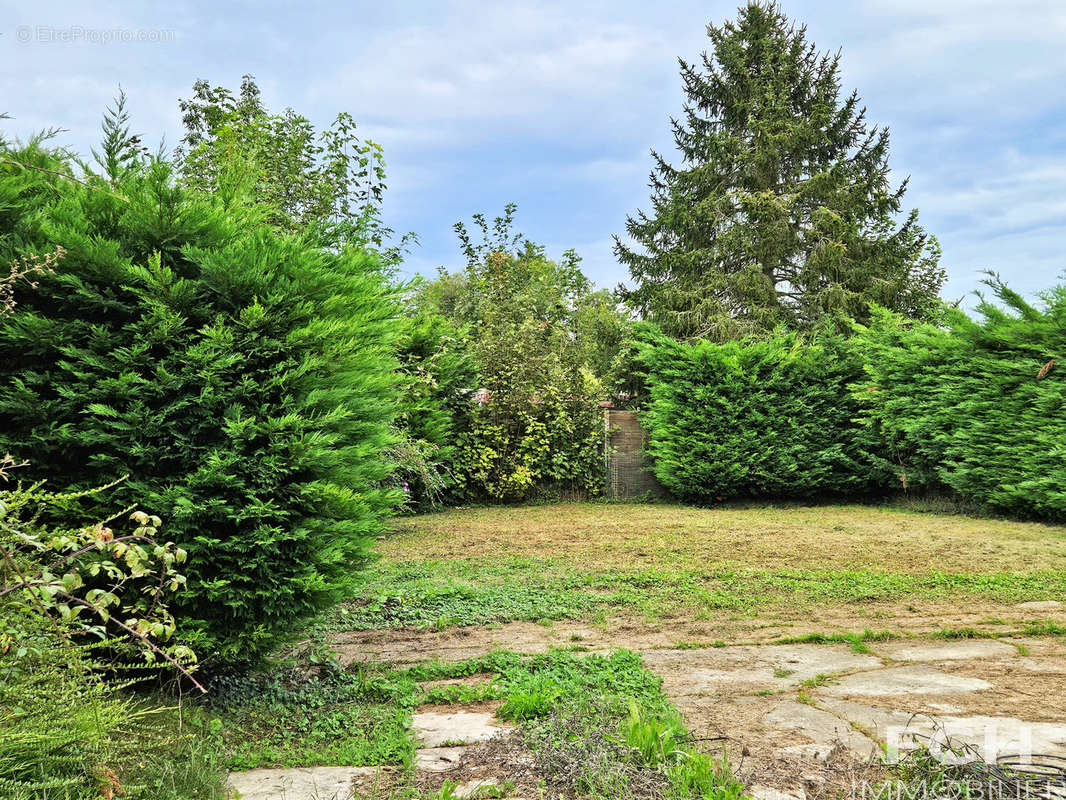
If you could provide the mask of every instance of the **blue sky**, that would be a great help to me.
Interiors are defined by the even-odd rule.
[[[649,148],[671,151],[668,120],[681,106],[676,57],[695,59],[706,44],[705,23],[734,16],[737,2],[486,2],[210,3],[14,2],[0,1],[0,109],[15,117],[4,130],[21,136],[51,124],[68,129],[59,140],[85,153],[97,139],[100,114],[121,84],[127,92],[136,129],[153,145],[164,134],[172,145],[181,135],[178,101],[198,77],[237,88],[242,74],[255,74],[271,109],[290,107],[324,125],[341,109],[353,113],[363,134],[383,144],[389,168],[386,222],[421,238],[405,269],[426,273],[461,262],[450,226],[479,210],[493,217],[508,201],[519,203],[518,228],[554,254],[573,246],[583,257],[586,271],[599,285],[612,286],[627,277],[611,253],[611,234],[623,232],[626,214],[648,204]],[[1066,6],[1064,0],[794,0],[782,6],[822,49],[841,49],[844,87],[858,88],[873,122],[891,127],[893,172],[912,179],[905,203],[920,208],[923,223],[943,244],[948,299],[958,298],[977,288],[981,270],[994,269],[1027,295],[1055,283],[1066,267]]]

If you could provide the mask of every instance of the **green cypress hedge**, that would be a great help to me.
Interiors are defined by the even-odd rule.
[[[991,284],[999,303],[981,301],[977,321],[956,310],[949,311],[944,327],[914,323],[883,311],[854,339],[865,365],[866,379],[856,387],[870,435],[885,444],[886,462],[909,487],[948,488],[968,500],[1009,515],[1066,521],[1066,360],[1066,287],[1059,286],[1043,294],[1043,309],[1032,306],[996,279]]]
[[[793,334],[780,333],[766,339],[720,343],[705,341],[679,343],[647,328],[642,329],[638,356],[649,396],[641,417],[650,439],[648,448],[658,480],[678,498],[697,502],[710,502],[742,497],[807,497],[825,494],[865,494],[882,489],[889,475],[867,452],[868,444],[857,421],[858,407],[847,386],[861,377],[861,365],[839,337],[823,336],[808,344]]]
[[[382,488],[388,469],[381,454],[392,444],[389,426],[395,407],[393,332],[398,311],[396,297],[373,256],[360,250],[327,248],[311,234],[299,238],[275,235],[249,211],[179,188],[166,164],[154,163],[111,185],[90,178],[91,186],[10,165],[0,166],[0,263],[29,252],[66,251],[55,272],[19,295],[17,312],[0,321],[0,448],[32,462],[23,479],[47,478],[53,490],[96,486],[128,474],[129,478],[107,496],[163,516],[168,534],[189,553],[188,590],[173,606],[181,635],[201,653],[227,660],[253,659],[343,592],[398,494]],[[60,172],[69,170],[63,160],[31,147],[7,158]]]

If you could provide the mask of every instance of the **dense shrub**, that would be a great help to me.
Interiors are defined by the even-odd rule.
[[[872,435],[882,441],[887,450],[885,466],[896,471],[900,483],[912,487],[949,487],[966,499],[1011,514],[1066,521],[1066,372],[1060,362],[1066,352],[1066,287],[1059,286],[1043,295],[1043,309],[1032,306],[997,280],[989,281],[1002,306],[982,301],[978,308],[980,319],[974,321],[958,310],[950,311],[944,327],[910,322],[885,311],[854,340],[861,348],[867,376],[856,392]]]
[[[535,396],[510,392],[496,384],[497,388],[487,390],[475,411],[471,430],[460,437],[458,471],[466,497],[476,500],[520,500],[529,498],[550,499],[597,496],[603,492],[604,474],[603,448],[604,428],[598,402],[601,392],[600,383],[587,374],[567,372],[562,368],[547,366]]]
[[[677,497],[701,503],[737,497],[801,497],[822,494],[862,494],[882,486],[887,473],[873,467],[856,423],[857,407],[846,386],[861,376],[861,364],[850,354],[841,338],[824,336],[808,344],[793,334],[781,333],[765,339],[717,344],[706,340],[680,344],[648,328],[641,329],[637,361],[643,368],[648,398],[641,418],[650,438],[648,449],[657,478]]]
[[[21,626],[28,652],[16,660],[14,648],[0,655],[0,706],[5,710],[0,722],[0,796],[8,800],[96,800],[121,797],[131,800],[222,800],[226,797],[223,762],[211,745],[180,729],[172,709],[150,705],[103,678],[93,652],[85,646],[75,647],[58,635],[52,625],[38,616],[33,627]]]
[[[86,185],[10,164],[0,167],[0,261],[62,247],[66,254],[0,325],[0,448],[31,460],[27,478],[45,477],[57,488],[89,488],[129,474],[109,499],[150,508],[167,520],[168,533],[188,554],[188,587],[174,606],[180,632],[199,652],[233,659],[254,657],[339,594],[397,496],[381,486],[388,472],[381,456],[393,440],[388,429],[394,406],[392,327],[396,313],[395,299],[374,259],[358,249],[323,247],[314,232],[286,237],[261,224],[252,204],[204,196],[176,186],[166,164],[152,162],[109,185],[91,178]],[[56,157],[32,149],[9,154],[9,160],[63,172],[69,167]]]
[[[512,204],[491,226],[480,214],[473,217],[485,240],[475,245],[461,222],[455,226],[468,262],[464,270],[443,274],[420,287],[412,299],[418,312],[428,318],[444,317],[461,336],[453,341],[465,349],[475,370],[447,386],[440,381],[432,399],[438,408],[446,408],[456,446],[450,472],[455,481],[446,498],[452,502],[488,502],[598,495],[604,485],[603,428],[599,405],[605,394],[604,379],[628,324],[607,292],[594,290],[579,266],[580,259],[570,250],[558,262],[547,257],[544,249],[510,232],[515,208]]]
[[[454,498],[459,482],[456,465],[460,455],[457,440],[470,432],[473,412],[473,395],[478,382],[477,369],[471,353],[466,328],[430,307],[412,301],[403,322],[397,348],[400,371],[399,395],[400,410],[395,423],[400,436],[392,452],[396,468],[392,481],[404,492],[406,508],[421,510],[437,507]]]

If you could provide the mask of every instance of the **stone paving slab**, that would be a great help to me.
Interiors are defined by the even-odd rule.
[[[915,744],[903,731],[929,736],[938,730],[977,749],[986,760],[993,760],[1000,755],[1030,752],[1066,757],[1066,723],[1031,722],[1007,716],[976,716],[939,715],[932,717],[827,697],[819,702],[824,708],[872,731],[878,739],[903,750],[912,748]]]
[[[1008,643],[989,639],[972,639],[955,641],[913,641],[903,640],[878,643],[875,650],[878,654],[897,661],[935,662],[961,660],[980,660],[1010,658],[1015,658],[1018,654],[1017,648]]]
[[[434,711],[415,713],[412,718],[412,728],[420,745],[425,748],[436,748],[452,744],[470,744],[487,741],[503,733],[508,727],[496,719],[493,712],[485,712],[458,710],[449,712]]]
[[[357,786],[372,788],[374,779],[381,770],[377,767],[323,767],[279,769],[259,769],[229,774],[228,784],[239,800],[353,800]]]
[[[908,665],[852,674],[823,689],[827,693],[841,695],[886,696],[905,694],[952,694],[990,689],[993,685],[985,680],[946,673],[926,665]]]
[[[800,644],[796,645],[760,645],[692,650],[665,649],[645,651],[642,655],[645,665],[663,678],[665,692],[672,697],[715,692],[746,693],[762,690],[781,690],[798,687],[804,682],[822,675],[881,667],[884,663],[874,655],[854,653],[849,647],[837,645]]]
[[[1048,703],[1066,705],[1066,649],[1060,641],[1044,638],[1007,641],[904,639],[869,644],[876,653],[855,653],[846,644],[747,645],[699,649],[640,647],[646,666],[662,677],[664,691],[695,731],[724,734],[732,757],[739,756],[753,796],[760,800],[798,800],[805,797],[803,785],[812,776],[823,781],[831,779],[842,753],[860,763],[878,755],[879,743],[913,745],[914,739],[900,734],[904,729],[929,736],[941,726],[947,734],[976,747],[986,757],[1028,751],[1066,757],[1066,722],[1030,722],[1023,718],[1037,707],[1025,704],[1012,678],[1021,673],[1040,685]],[[471,792],[488,777],[468,770],[472,744],[490,742],[511,729],[493,716],[494,709],[485,704],[476,707],[426,710],[413,715],[412,726],[419,743],[415,764],[421,773],[454,773],[461,765]],[[289,770],[259,770],[231,775],[230,784],[248,800],[353,800],[353,786],[361,780],[364,793],[371,787],[375,768],[326,767]],[[904,709],[915,704],[936,716],[918,716]]]
[[[833,748],[839,745],[845,748],[857,758],[867,759],[879,753],[879,745],[852,727],[848,722],[829,712],[794,700],[784,700],[763,716],[762,720],[768,727],[795,731],[810,739],[812,745],[799,745],[782,748],[784,752],[824,761]]]
[[[464,746],[452,746],[450,747],[420,748],[416,752],[415,765],[418,770],[429,772],[445,772],[453,769],[458,765],[462,758]]]

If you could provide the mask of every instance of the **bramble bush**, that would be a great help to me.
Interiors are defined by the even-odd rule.
[[[265,214],[237,185],[211,196],[178,186],[167,163],[137,160],[111,181],[90,176],[76,182],[69,160],[34,145],[6,152],[0,171],[0,261],[64,251],[51,272],[36,276],[37,289],[16,291],[18,310],[0,321],[0,447],[30,460],[26,480],[46,479],[61,492],[88,489],[129,475],[108,497],[110,503],[148,507],[166,519],[170,537],[188,553],[187,586],[172,605],[180,638],[202,655],[230,661],[256,658],[343,592],[383,519],[400,498],[384,484],[389,468],[381,455],[393,442],[395,292],[375,257],[356,246],[338,248],[327,230],[285,235],[264,224]],[[92,497],[82,497],[61,510],[69,518],[96,519]]]
[[[177,570],[185,554],[171,543],[156,539],[159,520],[139,511],[118,514],[115,519],[84,526],[40,523],[43,509],[53,509],[62,521],[66,497],[45,491],[43,486],[16,484],[0,492],[0,795],[11,800],[51,797],[73,800],[118,796],[151,800],[179,800],[186,797],[222,798],[222,773],[217,759],[193,739],[172,729],[169,709],[154,707],[123,691],[133,682],[109,680],[117,673],[155,677],[159,668],[175,668],[195,684],[188,670],[194,657],[187,647],[173,643],[174,621],[166,605],[185,580]],[[11,472],[26,467],[7,457],[0,459],[0,480],[11,482]],[[106,486],[92,492],[106,497]]]
[[[636,362],[648,395],[641,417],[650,439],[648,448],[657,478],[677,497],[695,502],[710,502],[739,497],[808,497],[822,494],[863,495],[884,488],[890,473],[875,464],[856,418],[859,409],[847,386],[861,377],[862,366],[841,337],[826,334],[807,342],[794,333],[779,332],[763,339],[717,343],[708,340],[680,343],[648,326],[640,326]]]

